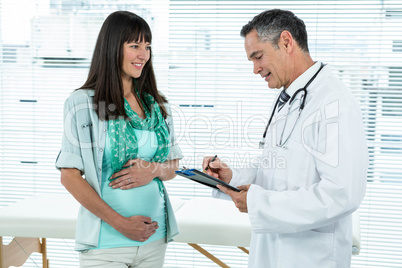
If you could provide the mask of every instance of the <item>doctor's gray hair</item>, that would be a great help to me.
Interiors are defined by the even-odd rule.
[[[293,38],[297,43],[301,50],[308,53],[309,52],[307,40],[308,39],[307,34],[306,27],[303,21],[290,11],[277,9],[271,9],[263,12],[256,16],[243,27],[240,34],[243,37],[247,37],[245,36],[255,29],[257,32],[259,37],[262,42],[270,42],[275,48],[279,48],[278,43],[281,33],[285,30],[289,31],[292,34]]]

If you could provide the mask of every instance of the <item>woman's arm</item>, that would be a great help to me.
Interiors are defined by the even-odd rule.
[[[79,170],[74,168],[61,168],[61,183],[74,197],[80,204],[92,213],[110,225],[125,236],[133,240],[142,242],[147,240],[155,231],[158,227],[157,222],[152,222],[151,218],[144,216],[139,216],[125,217],[119,214],[115,211],[105,202],[101,198],[91,186],[83,179]]]
[[[156,163],[155,168],[155,173],[159,179],[163,181],[167,181],[172,179],[176,176],[175,171],[177,171],[179,167],[179,160],[177,159],[173,159],[175,160],[169,160],[162,163]]]
[[[165,181],[173,179],[176,175],[175,172],[178,168],[179,164],[179,159],[169,160],[162,163],[154,162],[148,162],[138,158],[127,161],[124,166],[125,168],[120,171],[113,174],[111,178],[112,181],[109,185],[114,188],[119,188],[123,190],[130,189],[135,187],[139,187],[147,184],[151,182],[154,178],[158,177],[160,180]]]

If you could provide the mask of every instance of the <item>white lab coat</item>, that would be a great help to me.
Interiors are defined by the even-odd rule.
[[[265,147],[259,160],[251,164],[249,168],[233,169],[234,174],[230,184],[235,186],[251,184],[247,197],[248,213],[252,228],[249,263],[249,268],[345,268],[350,267],[352,247],[352,212],[358,208],[364,196],[366,183],[366,175],[368,163],[368,154],[360,110],[359,106],[347,88],[339,79],[332,75],[331,67],[326,65],[309,87],[306,105],[287,144],[285,149],[276,146],[284,126],[284,117],[288,112],[288,102],[274,118],[267,136]],[[284,140],[293,126],[298,113],[298,97],[290,110]]]

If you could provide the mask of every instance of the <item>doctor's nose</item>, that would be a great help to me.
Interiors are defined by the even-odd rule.
[[[260,73],[262,69],[259,65],[255,64],[253,66],[253,71],[255,74],[259,74]]]

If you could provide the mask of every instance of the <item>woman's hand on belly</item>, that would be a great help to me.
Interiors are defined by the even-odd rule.
[[[133,159],[126,162],[123,169],[115,173],[109,179],[113,181],[108,184],[113,188],[119,188],[122,190],[132,189],[133,188],[142,186],[147,184],[151,182],[154,178],[158,176],[157,172],[158,170],[157,163],[152,162],[148,162],[144,160],[137,158],[138,159]]]
[[[118,231],[128,238],[132,240],[143,242],[147,240],[151,236],[154,234],[159,227],[157,222],[152,222],[151,218],[149,217],[139,215],[137,216],[125,217],[116,229]]]

